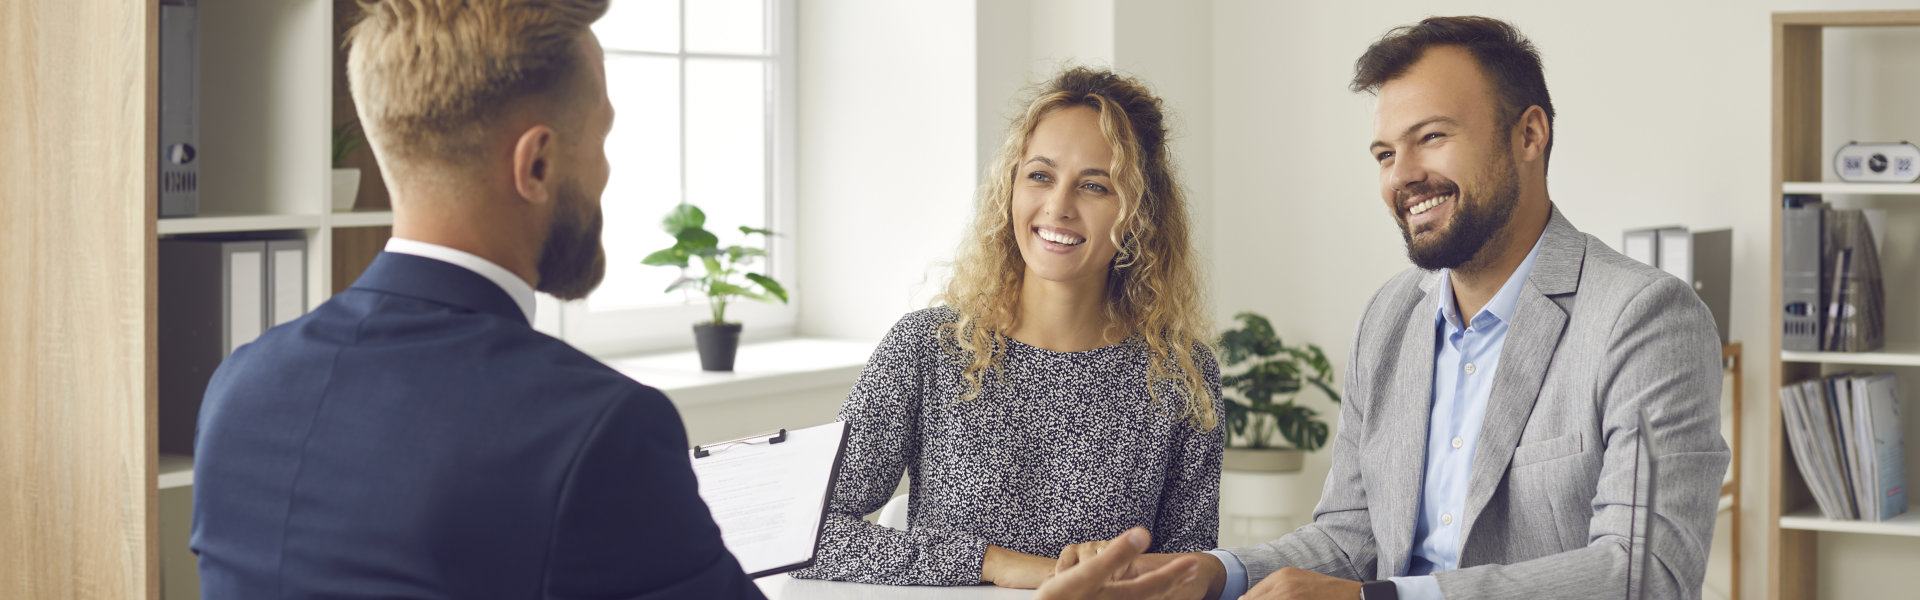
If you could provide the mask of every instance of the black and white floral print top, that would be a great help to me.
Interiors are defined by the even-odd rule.
[[[1188,396],[1182,381],[1157,382],[1159,401],[1148,395],[1148,349],[1136,340],[1082,352],[1053,352],[1009,340],[1003,359],[1004,378],[986,375],[980,396],[964,400],[963,368],[969,361],[939,329],[958,318],[952,308],[936,307],[907,314],[881,342],[854,386],[838,417],[848,424],[848,450],[830,502],[815,566],[791,573],[793,577],[899,585],[977,585],[987,545],[1053,558],[1069,544],[1112,538],[1131,526],[1145,526],[1154,536],[1149,552],[1205,551],[1216,545],[1223,427],[1200,431],[1180,414]],[[909,530],[895,530],[862,519],[890,500],[904,470],[910,479]],[[1221,416],[1218,365],[1203,345],[1196,359],[1212,389],[1216,416]]]

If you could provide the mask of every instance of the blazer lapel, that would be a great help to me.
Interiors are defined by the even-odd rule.
[[[1368,485],[1368,494],[1381,494],[1378,505],[1386,516],[1381,519],[1383,528],[1376,539],[1379,545],[1380,577],[1397,576],[1405,569],[1410,554],[1423,487],[1427,433],[1431,410],[1433,372],[1437,339],[1435,322],[1438,303],[1438,273],[1422,279],[1421,287],[1427,292],[1406,312],[1396,372],[1388,397],[1378,405],[1372,418],[1384,419],[1380,431],[1385,439],[1385,455],[1375,459],[1386,462],[1384,485]]]
[[[1569,315],[1549,296],[1576,292],[1585,252],[1585,238],[1554,209],[1551,214],[1533,270],[1522,290],[1502,351],[1470,474],[1462,539],[1464,551],[1479,515],[1486,508],[1505,473],[1537,400]]]

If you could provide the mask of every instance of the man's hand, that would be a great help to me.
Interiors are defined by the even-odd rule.
[[[1113,574],[1113,578],[1122,580],[1135,578],[1154,571],[1183,558],[1190,558],[1197,563],[1197,576],[1193,582],[1179,587],[1170,598],[1178,600],[1199,600],[1216,598],[1224,584],[1225,568],[1216,557],[1205,553],[1189,553],[1185,554],[1143,554],[1130,561]],[[1117,541],[1101,540],[1071,545],[1065,548],[1054,567],[1054,574],[1064,572],[1078,564],[1095,558]]]
[[[1241,599],[1246,600],[1357,600],[1360,596],[1361,582],[1351,581],[1288,566],[1272,574],[1248,591]]]
[[[1102,544],[1096,553],[1086,559],[1059,566],[1055,575],[1039,588],[1035,600],[1171,600],[1192,597],[1185,592],[1197,586],[1204,592],[1204,585],[1196,586],[1198,560],[1188,557],[1176,557],[1150,570],[1140,573],[1136,560],[1150,543],[1150,536],[1143,528],[1135,527]]]
[[[982,562],[981,577],[983,581],[1002,587],[1022,589],[1035,589],[1053,574],[1054,561],[1041,556],[1027,554],[989,545]]]

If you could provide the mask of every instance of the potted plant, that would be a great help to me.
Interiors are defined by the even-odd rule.
[[[743,269],[768,256],[764,248],[738,245],[720,247],[718,237],[704,228],[706,217],[701,210],[690,204],[680,204],[663,219],[663,229],[677,240],[674,245],[646,256],[641,262],[646,265],[682,268],[682,277],[669,286],[665,291],[688,290],[705,293],[712,312],[712,320],[695,324],[693,328],[703,371],[732,371],[742,325],[725,321],[727,304],[737,298],[786,303],[788,298],[783,286],[767,275]],[[693,259],[698,259],[705,273],[698,277],[687,276],[685,271]],[[775,235],[772,231],[740,226],[741,234],[769,236]]]
[[[1278,337],[1267,319],[1251,312],[1235,315],[1240,327],[1223,333],[1217,347],[1224,367],[1222,381],[1228,440],[1222,463],[1220,545],[1229,546],[1247,545],[1276,538],[1304,523],[1318,493],[1317,482],[1305,480],[1300,474],[1306,453],[1323,447],[1329,436],[1329,425],[1312,409],[1294,402],[1299,392],[1310,385],[1337,403],[1342,399],[1333,388],[1332,366],[1317,345],[1287,346]]]
[[[361,178],[361,169],[345,167],[345,160],[365,145],[364,135],[357,120],[350,120],[336,126],[333,131],[332,142],[332,208],[336,211],[346,211],[354,208],[358,194]]]
[[[1280,340],[1267,318],[1247,311],[1234,317],[1241,325],[1222,334],[1218,347],[1224,367],[1222,379],[1229,437],[1223,468],[1227,470],[1262,472],[1288,472],[1300,470],[1304,454],[1325,446],[1330,428],[1313,409],[1296,403],[1294,398],[1305,386],[1314,386],[1337,404],[1341,396],[1334,390],[1332,366],[1318,345],[1288,346]],[[1283,447],[1274,439],[1276,435],[1287,444]]]

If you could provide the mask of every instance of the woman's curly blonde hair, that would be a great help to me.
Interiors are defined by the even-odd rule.
[[[1216,426],[1216,401],[1196,357],[1211,337],[1200,273],[1190,240],[1186,202],[1169,157],[1165,119],[1161,103],[1140,81],[1102,69],[1079,67],[1065,71],[1037,89],[1023,112],[1012,122],[1004,142],[985,175],[974,223],[961,243],[947,288],[935,301],[951,308],[959,317],[941,330],[970,361],[961,374],[969,389],[964,398],[977,397],[988,371],[1002,377],[1001,358],[1008,348],[1002,333],[1013,327],[1026,266],[1013,233],[1011,206],[1018,166],[1032,132],[1043,117],[1064,107],[1083,106],[1095,110],[1114,159],[1110,171],[1121,205],[1112,240],[1118,250],[1108,274],[1105,310],[1109,328],[1130,327],[1135,341],[1149,350],[1148,389],[1157,403],[1164,381],[1186,391],[1181,415],[1203,432]]]

